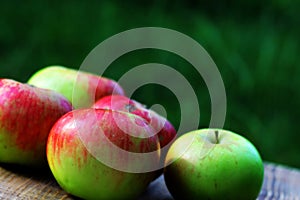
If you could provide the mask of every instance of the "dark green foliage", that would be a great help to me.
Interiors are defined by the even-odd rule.
[[[300,114],[300,69],[299,65],[300,57],[300,26],[299,1],[287,1],[283,0],[269,1],[210,1],[205,3],[201,1],[192,0],[188,1],[83,1],[54,1],[46,3],[35,0],[29,1],[1,1],[0,6],[0,77],[15,79],[24,82],[37,70],[48,65],[59,64],[78,69],[85,57],[93,48],[108,37],[125,30],[138,27],[153,26],[170,28],[188,35],[199,42],[209,53],[216,63],[222,75],[226,89],[228,106],[225,128],[244,135],[257,146],[264,160],[273,161],[300,167],[299,149],[300,134],[297,128]],[[115,61],[104,75],[117,80],[128,70],[134,66],[150,62],[162,63],[173,67],[185,76],[191,83],[199,98],[201,113],[201,119],[199,128],[207,127],[210,119],[210,101],[207,89],[200,75],[195,72],[190,64],[181,58],[173,54],[159,50],[139,50],[126,54]],[[168,112],[168,118],[178,127],[180,112],[177,101],[172,93],[165,88],[155,85],[146,85],[135,92],[133,97],[145,104],[151,105],[157,102],[165,105]]]

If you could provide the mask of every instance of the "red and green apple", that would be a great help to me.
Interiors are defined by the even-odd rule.
[[[64,114],[72,110],[72,105],[64,96],[54,91],[39,88],[8,79],[0,79],[0,162],[9,163],[21,164],[35,166],[41,166],[47,164],[46,155],[46,144],[48,135],[55,122]]]
[[[124,92],[121,86],[116,82],[110,79],[86,72],[65,67],[61,66],[48,66],[34,73],[28,81],[29,84],[39,87],[54,90],[62,94],[72,103],[74,108],[89,108],[97,100],[104,96],[112,94],[112,93],[117,94],[124,95]]]
[[[152,171],[158,165],[160,157],[160,151],[159,142],[157,136],[153,134],[153,130],[148,126],[148,122],[139,116],[125,112],[106,109],[95,109],[91,108],[74,110],[61,117],[53,127],[50,132],[47,145],[47,157],[50,168],[55,178],[61,187],[70,194],[86,199],[135,199],[145,190],[148,185],[156,176],[156,172]]]
[[[160,115],[154,111],[150,109],[148,109],[142,104],[136,101],[125,96],[117,95],[109,95],[98,100],[92,107],[95,108],[101,108],[106,109],[117,110],[121,111],[128,112],[141,117],[147,121],[157,134],[159,138],[161,148],[162,148],[169,144],[176,136],[176,131],[172,124],[165,118]]]

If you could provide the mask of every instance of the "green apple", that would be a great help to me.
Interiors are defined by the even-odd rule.
[[[173,143],[168,152],[165,163],[166,167],[164,173],[166,185],[175,199],[208,199],[212,200],[225,199],[234,199],[253,200],[258,196],[262,185],[264,174],[264,168],[262,160],[257,150],[252,143],[243,137],[235,133],[226,130],[218,129],[202,129],[187,133],[180,137]]]
[[[110,79],[98,76],[94,74],[60,66],[48,66],[34,73],[28,81],[28,85],[29,84],[42,88],[54,90],[62,94],[72,103],[74,108],[89,108],[97,100],[105,96],[113,93],[116,94],[124,95],[124,91],[118,83]]]

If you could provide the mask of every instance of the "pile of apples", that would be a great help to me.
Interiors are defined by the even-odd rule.
[[[176,139],[176,131],[169,121],[140,103],[125,96],[125,92],[118,83],[110,79],[86,72],[60,66],[49,66],[37,72],[29,79],[27,83],[23,83],[8,79],[0,79],[0,163],[11,163],[36,168],[43,167],[48,165],[59,185],[66,191],[75,196],[86,199],[137,199],[146,189],[151,182],[163,173],[168,188],[175,199],[255,199],[259,194],[262,184],[264,173],[263,163],[257,150],[248,140],[239,135],[229,131],[218,129],[205,129],[192,131]],[[166,147],[167,153],[160,151]]]

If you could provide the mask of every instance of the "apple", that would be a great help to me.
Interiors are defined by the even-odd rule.
[[[66,191],[75,196],[86,199],[136,199],[146,188],[156,175],[152,169],[158,165],[160,157],[160,151],[159,142],[157,136],[153,133],[153,129],[147,125],[147,121],[140,117],[127,112],[117,111],[106,109],[90,109],[78,109],[68,113],[59,119],[53,127],[50,132],[47,144],[47,157],[50,168],[59,185]]]
[[[107,109],[118,110],[131,113],[139,116],[146,120],[154,129],[156,132],[159,138],[161,148],[164,147],[170,143],[176,136],[176,131],[172,124],[169,121],[152,110],[146,108],[145,106],[138,102],[125,96],[117,95],[109,95],[98,100],[92,107],[95,108],[102,108]]]
[[[224,199],[235,199],[252,200],[257,198],[261,189],[264,175],[264,168],[262,160],[257,150],[251,142],[239,135],[230,131],[219,129],[201,129],[184,134],[175,141],[169,149],[165,163],[166,167],[164,173],[166,185],[172,195],[176,199],[209,199],[213,200]]]
[[[46,144],[48,135],[55,122],[64,114],[72,110],[72,105],[64,96],[55,92],[55,91],[38,88],[9,79],[0,79],[0,162],[20,164],[34,166],[42,166],[47,164],[46,155]]]
[[[34,73],[28,81],[29,84],[39,87],[54,90],[62,94],[72,103],[74,108],[89,108],[94,102],[100,98],[113,93],[117,94],[124,95],[124,91],[118,83],[110,79],[98,76],[90,73],[61,66],[48,66]]]

